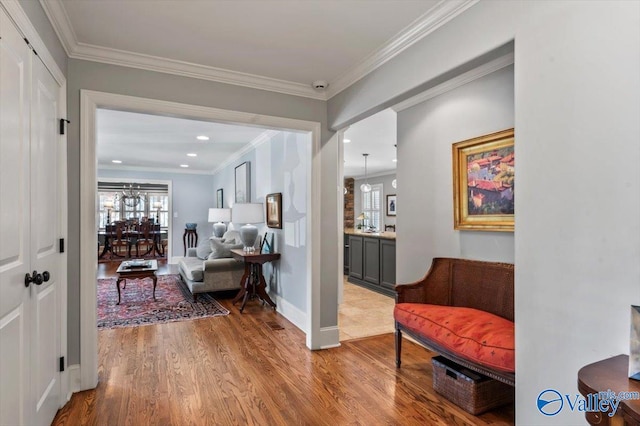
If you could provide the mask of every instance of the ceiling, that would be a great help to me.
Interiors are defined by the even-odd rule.
[[[395,173],[396,163],[392,160],[396,159],[396,131],[397,127],[396,112],[391,109],[387,109],[380,112],[350,126],[344,133],[344,140],[349,142],[344,144],[344,177],[364,177],[364,158],[362,154],[367,153],[367,170],[368,176],[386,173]]]
[[[260,128],[153,115],[102,109],[97,109],[97,155],[99,168],[130,170],[148,170],[172,172],[209,174],[236,156],[238,152],[248,148],[260,141],[262,136],[270,131]],[[197,140],[196,136],[209,136],[209,141]],[[196,153],[196,157],[186,155]],[[113,160],[122,162],[117,164]]]
[[[69,57],[177,74],[325,100],[336,94],[474,4],[478,0],[249,0],[235,1],[191,0],[82,0],[42,0],[42,4]],[[101,110],[98,117],[98,159],[100,167],[147,169],[210,173],[261,136],[265,130],[247,127],[117,111]],[[368,153],[369,175],[395,171],[395,112],[387,110],[351,126],[344,135],[353,142],[345,146],[345,176],[364,176],[363,153]],[[329,82],[326,90],[314,90],[311,83],[318,80]],[[209,135],[211,140],[203,143],[194,139],[199,134]],[[197,153],[198,157],[186,157],[189,152]],[[123,161],[118,165],[111,163],[113,159]]]
[[[252,0],[233,1],[213,0],[81,0],[40,0],[69,57],[134,67],[224,82],[326,100],[347,87],[475,4],[478,0]],[[312,81],[324,80],[330,83],[327,90],[313,90]]]

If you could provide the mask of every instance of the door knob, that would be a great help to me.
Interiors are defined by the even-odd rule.
[[[42,274],[43,280],[44,282],[48,282],[50,279],[50,273],[48,271],[44,271]]]
[[[37,273],[35,269],[30,277],[29,273],[25,274],[25,287],[29,287],[30,283],[32,282],[36,284],[36,285],[40,285],[44,282],[43,277],[41,274]],[[46,276],[49,276],[48,272]]]

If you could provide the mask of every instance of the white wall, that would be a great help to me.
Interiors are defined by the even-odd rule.
[[[640,304],[640,120],[640,3],[607,1],[515,1],[511,2],[481,2],[329,101],[329,122],[333,129],[358,120],[363,115],[405,98],[414,89],[427,87],[440,76],[515,39],[515,130],[518,192],[516,203],[515,257],[516,379],[516,418],[518,425],[549,424],[585,424],[583,414],[565,409],[557,416],[547,417],[538,412],[535,401],[541,391],[550,387],[575,396],[577,372],[584,365],[620,353],[629,353],[629,304]],[[397,247],[400,253],[405,242],[402,223]],[[399,176],[399,198],[404,193]]]
[[[400,222],[402,229],[397,230],[401,244],[397,245],[397,260],[398,282],[412,282],[424,276],[433,257],[457,257],[495,261],[514,262],[514,233],[457,231],[453,227],[453,206],[452,143],[513,127],[514,123],[514,94],[513,65],[482,78],[398,113],[398,181],[406,183],[398,186],[398,193],[404,201],[399,205]]]
[[[281,259],[274,264],[266,264],[263,270],[268,286],[268,292],[278,306],[278,311],[306,332],[307,292],[306,279],[309,268],[306,256],[309,242],[306,234],[307,222],[308,180],[310,176],[311,146],[309,135],[290,132],[278,132],[269,140],[263,143],[214,175],[212,193],[223,187],[224,207],[232,207],[234,203],[234,173],[235,167],[245,161],[251,162],[251,202],[265,203],[267,193],[282,193],[283,221],[283,229],[269,228],[264,224],[258,227],[260,235],[264,236],[265,232],[274,233],[275,239],[275,248],[281,255]],[[243,225],[232,224],[231,228]]]

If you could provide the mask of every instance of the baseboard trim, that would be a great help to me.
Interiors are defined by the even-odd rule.
[[[71,399],[72,394],[76,393],[82,390],[81,387],[81,370],[79,364],[75,364],[67,367],[68,375],[68,387],[67,402]]]
[[[339,326],[332,326],[330,327],[321,327],[320,332],[320,349],[328,349],[333,348],[340,347],[339,334]]]
[[[285,299],[278,295],[271,295],[275,300],[277,307],[277,312],[279,313],[292,323],[298,328],[306,334],[308,333],[307,317],[306,313],[301,310],[297,307],[292,304]]]

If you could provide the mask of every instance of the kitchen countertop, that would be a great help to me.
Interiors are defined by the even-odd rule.
[[[343,233],[350,235],[356,235],[366,237],[379,238],[383,239],[396,240],[396,233],[388,231],[382,232],[364,232],[356,229],[350,228],[345,228]]]

